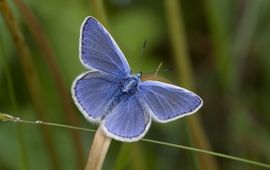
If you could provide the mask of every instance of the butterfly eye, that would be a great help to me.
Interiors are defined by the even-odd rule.
[[[136,78],[137,77],[140,79],[142,75],[142,72],[140,72],[136,74]]]

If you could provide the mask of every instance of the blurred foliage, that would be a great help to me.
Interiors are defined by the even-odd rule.
[[[270,162],[270,117],[269,113],[270,93],[270,24],[269,20],[270,12],[270,2],[266,0],[224,0],[218,1],[212,0],[196,1],[183,0],[181,6],[183,13],[186,35],[198,93],[204,100],[204,105],[200,113],[213,150],[264,162]],[[134,73],[140,71],[146,74],[153,74],[160,61],[164,64],[159,74],[176,83],[175,64],[173,60],[163,2],[151,0],[109,0],[104,2],[111,33],[126,56]],[[25,2],[40,22],[57,56],[56,60],[62,72],[67,87],[70,87],[72,82],[77,75],[85,70],[78,60],[78,45],[80,25],[86,16],[93,14],[89,1],[61,0],[48,0],[44,2],[32,0],[25,0]],[[18,60],[18,54],[9,32],[3,19],[0,14],[0,111],[13,114],[26,119],[36,120],[20,64]],[[131,150],[120,149],[121,143],[113,141],[105,162],[104,169],[142,169],[141,163],[145,169],[192,169],[196,167],[189,152],[185,151],[143,143],[134,144]],[[64,114],[55,93],[56,91],[51,77],[34,40],[28,29],[22,16],[11,0],[9,2],[29,46],[35,62],[48,106],[47,121],[65,123]],[[21,152],[23,152],[15,125],[7,122],[0,123],[0,170],[23,169]],[[44,146],[40,131],[36,126],[24,125],[21,128],[26,149],[27,159],[30,169],[46,170],[51,168],[50,162]],[[179,120],[165,125],[154,123],[146,136],[153,139],[189,145],[183,121]],[[62,169],[69,170],[76,169],[75,155],[68,130],[50,127]],[[218,158],[219,169],[261,169],[254,166]],[[93,134],[80,132],[83,143],[84,153],[86,158]],[[85,121],[78,111],[81,127],[96,128]],[[12,103],[13,95],[10,90],[10,80],[15,94],[17,108]],[[144,160],[140,158],[138,152],[143,152]],[[145,50],[142,49],[145,39],[147,43]],[[11,81],[8,76],[7,71],[11,76]]]

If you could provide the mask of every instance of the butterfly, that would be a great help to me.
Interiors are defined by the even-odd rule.
[[[150,126],[152,119],[157,122],[166,123],[191,114],[195,112],[202,106],[203,102],[201,98],[192,92],[180,87],[158,81],[154,81],[150,80],[142,81],[140,73],[135,74],[131,74],[131,69],[124,55],[110,34],[99,21],[89,15],[84,21],[81,27],[80,36],[80,61],[89,71],[78,76],[74,81],[72,85],[72,96],[75,103],[86,119],[91,122],[99,123],[102,129],[106,135],[116,140],[127,142],[137,141],[144,137]]]

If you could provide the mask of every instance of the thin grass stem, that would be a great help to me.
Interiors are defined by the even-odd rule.
[[[159,145],[166,146],[178,149],[182,149],[194,152],[197,152],[210,155],[232,160],[236,161],[250,164],[255,166],[262,167],[270,169],[270,164],[251,160],[248,159],[235,156],[233,156],[226,154],[215,152],[203,149],[176,144],[150,139],[149,139],[144,138],[140,140],[149,143],[157,144]],[[41,120],[34,121],[24,120],[17,117],[14,117],[8,114],[0,113],[0,121],[5,121],[17,123],[31,124],[36,125],[45,125],[63,128],[65,128],[77,130],[94,133],[97,130],[87,129],[89,128],[84,128],[68,125],[55,123],[40,121]],[[102,134],[101,135],[104,133],[102,132],[101,131]]]
[[[49,42],[44,30],[38,20],[32,12],[22,0],[13,0],[15,4],[19,9],[23,16],[30,31],[41,52],[42,59],[44,60],[47,65],[52,76],[54,82],[56,86],[58,95],[60,99],[59,101],[61,102],[62,108],[66,114],[64,116],[68,123],[78,125],[79,123],[75,107],[72,100],[68,90],[65,84],[65,82],[59,67],[56,61],[56,56],[54,51]],[[72,138],[73,142],[73,146],[75,150],[77,163],[77,169],[83,169],[84,160],[84,156],[82,147],[82,143],[79,134],[75,131],[70,131]]]
[[[219,153],[202,149],[191,147],[175,144],[170,143],[166,142],[159,141],[148,139],[142,139],[142,141],[149,142],[149,143],[153,143],[165,146],[173,147],[176,148],[183,149],[195,152],[203,153],[206,154],[223,158],[237,161],[250,164],[257,166],[263,167],[265,168],[269,168],[270,170],[270,164],[263,163],[238,157],[225,154],[221,153]]]
[[[107,18],[104,4],[103,0],[92,0],[88,1],[90,2],[91,9],[93,10],[93,15],[109,30],[110,30],[110,26],[109,26]],[[136,152],[136,157],[142,157],[143,154],[142,153],[141,148],[140,150]],[[133,147],[132,145],[124,146],[127,144],[123,144],[122,147]],[[134,161],[138,159],[133,159],[134,162],[133,163],[135,164],[139,162],[140,161],[135,162],[137,161]],[[119,154],[122,154],[121,150],[119,153]],[[143,168],[144,165],[139,166]],[[120,158],[121,158],[121,156],[121,155],[117,157]],[[92,148],[94,149],[92,145],[91,150]],[[93,145],[95,142],[94,140]],[[118,161],[119,160],[115,161],[118,162]],[[90,159],[89,157],[88,160]],[[137,147],[139,147],[138,145]]]
[[[6,80],[8,90],[8,94],[13,111],[17,111],[18,110],[17,105],[17,100],[15,96],[14,88],[13,84],[14,84],[12,80],[10,70],[4,56],[5,56],[5,51],[4,47],[3,40],[4,39],[0,38],[0,48],[3,55],[2,56],[0,61],[1,61],[5,76],[7,81]],[[29,164],[26,146],[25,143],[23,136],[24,136],[23,133],[21,125],[17,124],[16,129],[17,133],[18,143],[19,157],[21,164],[21,169],[24,170],[28,170],[29,168]]]
[[[102,131],[101,126],[99,126],[98,130],[97,130],[94,138],[92,143],[87,162],[85,169],[86,170],[97,170],[101,169],[102,166],[111,142],[111,138],[105,135]],[[93,14],[109,31],[109,26],[106,15],[103,0],[89,0],[91,8],[94,12]]]
[[[225,15],[223,11],[221,9],[223,8],[218,4],[222,1],[211,0],[208,0],[204,1],[206,17],[208,24],[207,22],[211,35],[211,39],[213,46],[213,54],[216,70],[218,76],[217,77],[220,85],[224,90],[225,91],[231,90],[231,83],[232,85],[234,79],[233,76],[233,71],[232,67],[234,63],[232,61],[230,45],[231,44],[230,40],[229,29],[230,26],[228,22],[224,16]]]
[[[18,53],[21,56],[19,57],[22,67],[23,71],[27,84],[30,95],[33,105],[33,106],[36,111],[38,119],[46,120],[46,111],[45,102],[42,96],[41,84],[38,77],[37,72],[35,68],[34,63],[31,56],[30,51],[24,39],[22,32],[16,22],[12,12],[6,0],[0,0],[0,10],[12,37],[17,49]],[[41,131],[48,151],[49,157],[51,161],[53,169],[57,170],[61,169],[59,163],[58,159],[52,138],[51,134],[48,128],[44,127],[41,127]]]
[[[107,18],[105,9],[103,0],[89,0],[91,9],[93,10],[93,16],[95,16],[109,31],[109,26]]]
[[[189,58],[185,32],[183,21],[181,15],[181,9],[180,2],[176,0],[164,0],[166,14],[168,23],[171,42],[174,54],[174,59],[176,63],[176,67],[178,72],[179,79],[182,85],[183,86],[189,89],[195,89],[193,77],[193,73]],[[211,148],[206,135],[203,127],[201,123],[199,115],[197,115],[187,118],[188,122],[188,127],[191,138],[191,142],[197,147],[204,148],[209,150]],[[200,169],[217,170],[218,168],[216,161],[212,156],[206,155],[196,154],[196,158],[197,158]]]

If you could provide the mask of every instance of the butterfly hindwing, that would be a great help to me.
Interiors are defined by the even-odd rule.
[[[121,101],[107,116],[102,123],[103,127],[104,130],[107,135],[117,140],[129,142],[136,141],[142,138],[150,127],[151,121],[150,112],[143,105],[139,103],[139,100],[136,95],[132,96],[124,96],[121,100]]]
[[[119,90],[119,86],[118,82],[120,82],[115,78],[113,78],[109,75],[105,73],[98,71],[89,71],[91,72],[84,73],[77,77],[77,78],[74,82],[72,88],[73,100],[74,98],[75,103],[86,118],[88,120],[94,122],[99,122],[106,113],[110,104],[114,98],[114,94]]]
[[[125,77],[130,74],[131,70],[125,57],[120,49],[114,40],[106,29],[102,25],[99,21],[92,17],[87,17],[81,27],[80,40],[80,57],[82,64],[89,68],[100,70],[104,72],[112,75],[116,77]]]
[[[201,98],[195,94],[183,88],[157,81],[145,81],[140,83],[138,92],[141,97],[142,101],[149,107],[152,113],[152,117],[157,121],[163,123],[191,114],[197,111],[201,107],[203,103]]]

